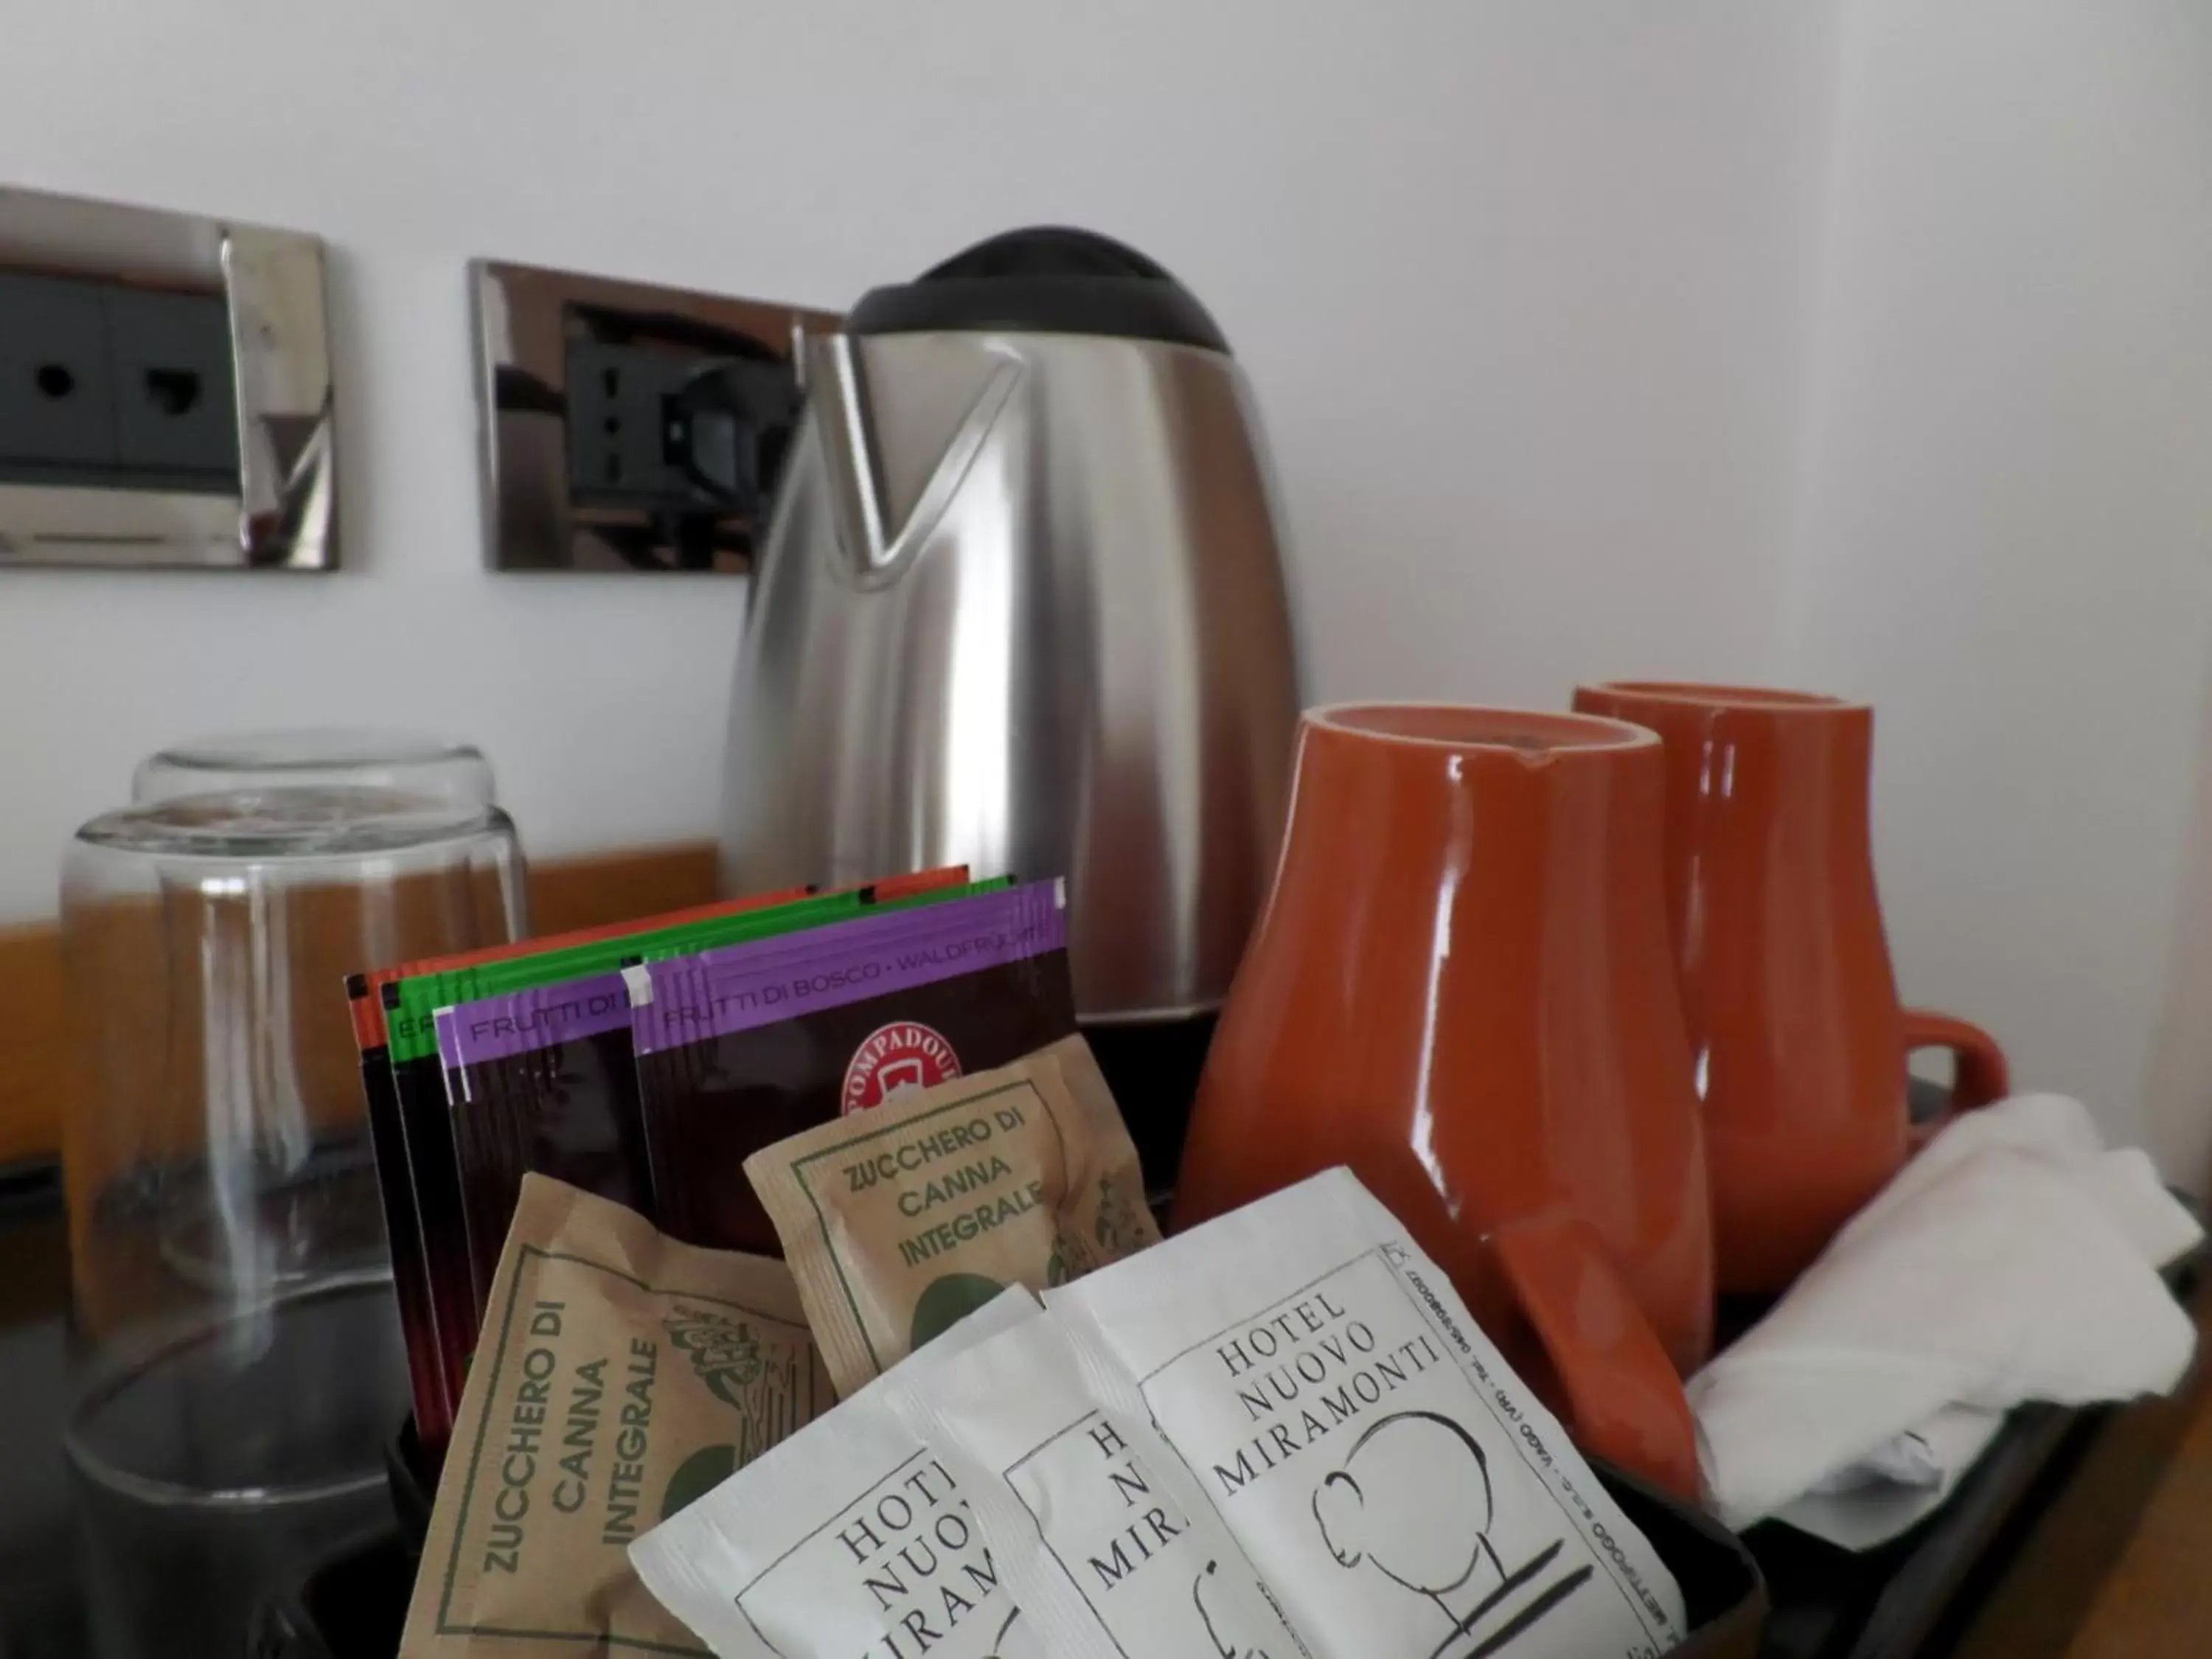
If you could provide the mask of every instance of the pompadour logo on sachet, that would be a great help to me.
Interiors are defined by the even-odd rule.
[[[963,1075],[963,1066],[951,1042],[939,1031],[919,1022],[901,1018],[878,1028],[860,1044],[848,1064],[841,1090],[841,1113],[846,1116],[877,1106],[903,1093],[920,1091]]]

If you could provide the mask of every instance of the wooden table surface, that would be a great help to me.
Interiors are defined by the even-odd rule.
[[[1959,1659],[2202,1659],[2212,1655],[2212,1283],[2196,1304],[2201,1357],[2191,1379],[2173,1399],[2131,1407],[2105,1431],[1999,1582],[1956,1650]]]

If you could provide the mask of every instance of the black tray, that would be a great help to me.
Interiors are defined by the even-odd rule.
[[[1690,1634],[1662,1659],[1755,1659],[1768,1607],[1768,1593],[1755,1562],[1741,1541],[1707,1516],[1620,1470],[1601,1462],[1595,1465],[1607,1488],[1673,1572],[1684,1597]]]
[[[1954,1649],[2013,1559],[2118,1408],[2108,1405],[2079,1409],[2033,1403],[2018,1408],[1942,1507],[1905,1534],[1872,1551],[1853,1553],[1776,1522],[1753,1527],[1743,1539],[1766,1579],[1771,1606],[1761,1659],[1938,1659]],[[2164,1272],[2178,1300],[2192,1300],[2202,1285],[2209,1247],[2202,1245]]]

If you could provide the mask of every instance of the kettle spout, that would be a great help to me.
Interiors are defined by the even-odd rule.
[[[931,421],[915,421],[915,388],[908,382],[894,411],[900,444],[894,465],[887,466],[864,342],[842,332],[812,337],[805,345],[805,387],[813,409],[811,423],[818,436],[836,534],[860,576],[886,576],[908,556],[941,518],[1023,375],[1018,359],[991,353],[976,368],[988,367],[980,386],[949,386],[957,400],[944,408],[946,424],[930,433]]]
[[[813,337],[805,344],[805,379],[807,398],[812,402],[841,540],[863,569],[880,568],[891,538],[887,532],[880,473],[866,391],[864,368],[852,337],[842,332]]]

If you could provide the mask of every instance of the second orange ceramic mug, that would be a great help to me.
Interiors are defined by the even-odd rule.
[[[1704,1123],[1712,1197],[1717,1284],[1723,1292],[1771,1293],[1787,1288],[1847,1219],[1897,1173],[1917,1140],[1908,1121],[1906,1056],[1915,1048],[1948,1048],[1955,1054],[1953,1110],[1997,1099],[2008,1090],[2005,1056],[1988,1033],[1960,1018],[1899,1007],[1876,893],[1868,820],[1873,717],[1868,706],[1803,693],[1691,684],[1617,683],[1579,688],[1575,709],[1641,725],[1661,736],[1667,769],[1665,861],[1668,915]]]

